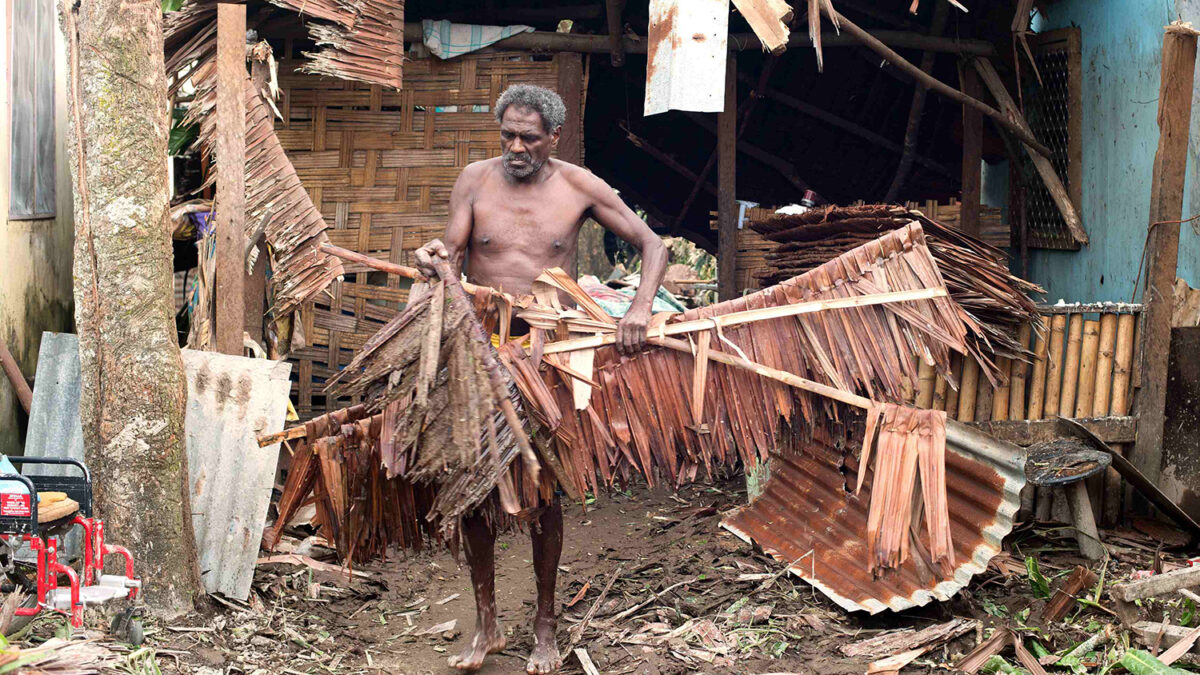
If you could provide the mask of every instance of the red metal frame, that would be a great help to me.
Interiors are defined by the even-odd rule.
[[[59,563],[57,556],[58,538],[23,534],[22,538],[37,555],[37,572],[36,576],[37,602],[36,606],[16,608],[15,615],[32,616],[41,612],[46,606],[47,594],[59,587],[59,575],[65,575],[70,586],[71,608],[69,612],[49,608],[70,617],[71,625],[75,628],[83,628],[83,605],[80,600],[81,586],[79,575],[69,566]],[[125,577],[135,579],[133,557],[127,549],[121,546],[106,544],[104,540],[104,522],[99,519],[82,517],[77,515],[71,523],[84,529],[84,544],[83,587],[97,583],[104,572],[104,563],[107,555],[119,555],[125,559]],[[137,597],[138,588],[131,588],[127,597],[132,601]],[[0,538],[8,542],[13,535],[0,534]]]

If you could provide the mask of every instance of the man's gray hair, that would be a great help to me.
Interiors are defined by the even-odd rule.
[[[530,109],[540,114],[544,129],[548,134],[565,123],[566,109],[560,96],[552,90],[539,86],[527,84],[515,84],[507,88],[501,95],[496,102],[494,110],[497,121],[501,121],[507,108],[514,105],[518,107]]]

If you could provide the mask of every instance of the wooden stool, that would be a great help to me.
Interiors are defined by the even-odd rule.
[[[1063,487],[1067,495],[1080,553],[1090,560],[1102,560],[1106,552],[1100,540],[1085,481],[1089,477],[1105,471],[1111,465],[1111,456],[1093,448],[1086,441],[1076,438],[1059,438],[1029,446],[1025,469],[1027,480],[1036,486],[1049,487]]]

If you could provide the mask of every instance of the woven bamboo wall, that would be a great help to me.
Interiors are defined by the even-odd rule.
[[[498,127],[489,108],[509,83],[528,83],[558,89],[558,65],[554,60],[522,54],[492,54],[442,61],[433,57],[405,62],[404,88],[399,91],[294,72],[300,61],[284,57],[278,72],[283,95],[278,105],[283,119],[277,123],[278,135],[306,189],[330,226],[328,237],[333,244],[401,264],[413,264],[412,250],[443,232],[451,189],[463,166],[500,154]],[[364,341],[395,313],[407,297],[407,284],[355,264],[347,264],[345,281],[333,283],[326,295],[301,309],[301,325],[306,346],[293,349],[294,377],[293,395],[299,415],[304,419],[357,402],[348,400],[327,400],[321,392],[325,379],[345,365]],[[294,57],[290,44],[283,55]]]

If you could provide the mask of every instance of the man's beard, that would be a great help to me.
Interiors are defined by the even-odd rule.
[[[503,154],[502,160],[505,171],[511,176],[518,179],[522,179],[527,178],[538,172],[543,165],[544,161],[535,161],[530,153],[513,153],[510,151]],[[519,167],[515,167],[510,163],[515,160],[523,161],[524,165]]]

